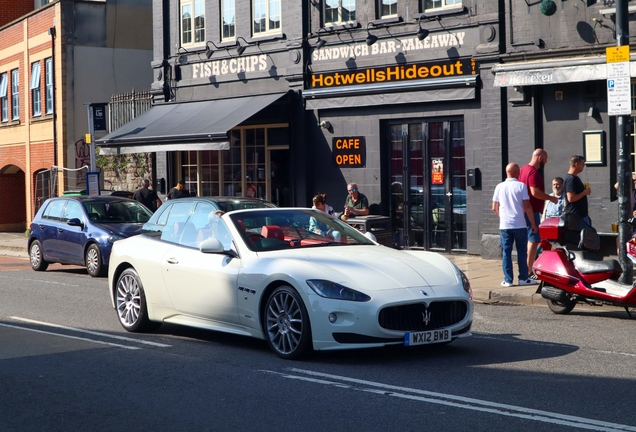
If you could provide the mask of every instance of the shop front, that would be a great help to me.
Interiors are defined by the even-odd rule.
[[[291,205],[292,200],[290,176],[290,133],[288,121],[285,115],[289,110],[288,94],[283,93],[226,99],[168,103],[157,105],[112,133],[98,140],[102,154],[109,155],[148,152],[165,152],[167,161],[165,172],[158,177],[168,177],[167,190],[180,179],[184,180],[187,188],[193,196],[241,196],[266,199],[280,206]]]
[[[331,151],[333,176],[341,184],[355,182],[368,197],[372,213],[390,216],[393,247],[432,250],[448,252],[464,252],[468,251],[467,206],[467,188],[466,167],[476,161],[466,162],[467,146],[472,153],[479,144],[478,132],[470,119],[467,129],[465,117],[473,118],[479,107],[479,69],[477,61],[470,56],[449,58],[447,45],[442,58],[434,59],[436,50],[430,50],[428,56],[416,55],[409,51],[410,58],[402,55],[381,56],[389,47],[366,52],[371,57],[376,52],[375,65],[350,69],[351,58],[342,64],[314,52],[313,72],[309,77],[310,88],[304,91],[305,107],[319,126],[318,141],[313,147]],[[338,143],[353,136],[365,144],[363,154],[359,158],[355,149],[343,152]],[[340,196],[342,187],[319,180],[314,182],[314,189],[334,191],[333,196]],[[447,39],[448,43],[457,42],[456,50],[460,48],[458,40],[468,40],[469,28]],[[339,65],[348,69],[332,70]]]

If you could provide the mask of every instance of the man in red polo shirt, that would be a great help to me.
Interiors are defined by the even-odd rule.
[[[548,155],[546,151],[541,148],[536,148],[532,155],[531,161],[520,170],[519,181],[525,184],[529,192],[531,206],[533,211],[534,221],[537,227],[539,224],[545,201],[549,201],[556,204],[559,198],[545,194],[544,180],[539,170],[543,168],[548,160]],[[538,246],[541,241],[539,231],[532,232],[531,225],[526,214],[526,222],[528,233],[527,259],[529,272],[532,272],[533,264],[535,260]]]

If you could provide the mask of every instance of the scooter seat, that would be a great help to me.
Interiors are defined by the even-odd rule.
[[[620,275],[622,271],[622,269],[618,261],[613,259],[609,260],[598,260],[590,255],[599,255],[585,251],[570,251],[576,257],[573,263],[578,271],[582,274],[591,274],[609,272]]]

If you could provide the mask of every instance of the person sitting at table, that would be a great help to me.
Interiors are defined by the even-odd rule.
[[[332,237],[335,241],[339,241],[341,236],[340,232],[335,231],[324,223],[319,221],[314,217],[310,217],[309,226],[310,231],[321,236]],[[331,215],[333,211],[332,207],[326,204],[326,194],[319,193],[312,198],[313,208],[327,214]]]
[[[363,194],[359,192],[358,187],[356,183],[349,183],[347,186],[348,195],[345,202],[344,208],[345,210],[344,215],[347,215],[348,211],[348,217],[365,216],[369,214],[369,205],[367,197]]]

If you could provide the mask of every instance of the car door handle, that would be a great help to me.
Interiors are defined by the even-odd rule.
[[[167,262],[171,264],[178,264],[178,259],[174,258],[170,258],[166,260],[168,261]]]
[[[58,232],[61,233],[65,230],[61,228],[58,228]]]
[[[44,230],[45,229],[45,225],[41,225],[43,224],[39,225],[40,230]]]

